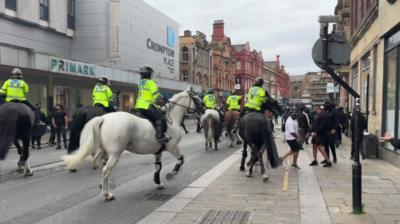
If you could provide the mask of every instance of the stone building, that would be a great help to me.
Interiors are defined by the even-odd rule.
[[[231,39],[225,35],[224,30],[224,20],[215,20],[213,26],[213,31],[211,43],[210,42],[212,61],[211,85],[216,91],[218,96],[220,100],[224,100],[228,96],[230,91],[234,88],[235,81],[233,75],[235,71],[235,65],[234,50],[231,43]]]
[[[400,1],[386,0],[352,0],[350,3],[350,13],[351,25],[349,30],[344,30],[345,34],[350,37],[351,50],[350,71],[350,79],[352,87],[361,95],[361,110],[368,118],[368,132],[380,137],[387,132],[391,132],[396,138],[400,138],[400,65]],[[400,156],[399,151],[395,151],[389,143],[381,146],[379,154],[383,159],[391,162],[400,167]],[[350,98],[349,105],[352,106],[354,101]]]
[[[278,94],[278,87],[276,79],[277,79],[277,66],[275,61],[264,61],[263,64],[264,73],[263,74],[264,79],[266,82],[265,87],[269,92],[269,93],[272,97],[277,98]]]
[[[325,101],[329,101],[333,100],[333,97],[330,97],[327,91],[327,87],[328,83],[332,83],[333,85],[333,80],[329,74],[324,71],[322,72],[309,72],[305,74],[305,78],[303,88],[308,90],[309,95],[311,100],[312,105],[323,105]]]
[[[56,104],[62,104],[69,115],[73,114],[79,106],[92,104],[91,92],[97,78],[105,76],[111,81],[111,86],[114,91],[120,90],[121,110],[129,111],[133,107],[139,78],[138,69],[142,64],[147,64],[153,67],[155,71],[154,77],[159,85],[161,94],[168,95],[187,88],[187,83],[179,81],[179,54],[178,23],[141,0],[136,1],[126,0],[52,0],[48,1],[36,0],[0,0],[0,83],[8,78],[12,67],[20,67],[24,73],[24,79],[29,83],[30,91],[28,98],[32,103],[41,103],[42,110],[49,110]],[[193,87],[198,91],[202,89],[198,86]]]
[[[234,76],[235,84],[236,89],[242,94],[247,93],[253,84],[255,79],[259,76],[262,76],[263,72],[263,58],[262,53],[255,50],[251,50],[248,41],[247,43],[238,45],[234,45],[232,46],[234,50],[235,68],[233,76]]]
[[[183,36],[180,36],[180,80],[193,84],[201,86],[203,90],[209,88],[210,86],[211,59],[209,42],[208,42],[204,33],[198,31],[193,36],[190,30],[185,30]]]
[[[276,98],[283,99],[288,97],[289,91],[289,75],[286,71],[284,66],[282,65],[281,64],[280,59],[280,55],[277,55],[275,61],[267,61],[265,62],[268,67],[276,71],[274,71],[276,87],[277,89],[271,92],[276,92]]]

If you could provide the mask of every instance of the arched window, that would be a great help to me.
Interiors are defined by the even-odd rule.
[[[184,63],[188,63],[189,59],[189,52],[187,47],[182,47],[182,62]]]
[[[182,79],[183,81],[188,82],[189,80],[189,75],[187,70],[184,70],[182,74]]]

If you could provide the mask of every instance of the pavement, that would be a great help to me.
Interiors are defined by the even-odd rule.
[[[80,168],[77,174],[69,174],[60,160],[65,151],[48,147],[41,150],[33,150],[29,161],[35,172],[34,177],[24,178],[14,172],[18,158],[15,149],[11,151],[6,161],[0,162],[0,223],[128,223],[151,224],[199,224],[203,223],[214,224],[232,223],[241,224],[289,224],[293,223],[312,224],[334,223],[339,224],[387,224],[391,223],[400,224],[400,169],[382,160],[363,160],[363,201],[365,213],[358,215],[352,214],[352,163],[349,159],[350,151],[350,140],[345,138],[342,145],[337,149],[338,163],[330,168],[308,166],[312,159],[311,145],[306,145],[305,150],[300,152],[298,163],[300,170],[284,168],[272,169],[267,170],[270,178],[267,182],[263,182],[257,165],[252,178],[246,177],[246,173],[239,171],[241,148],[228,149],[225,140],[219,152],[203,150],[203,136],[193,132],[194,126],[189,124],[191,132],[188,136],[183,138],[182,147],[186,157],[185,167],[177,180],[167,183],[166,190],[156,193],[152,186],[153,156],[138,157],[133,154],[124,155],[113,173],[117,186],[114,190],[118,200],[105,204],[98,192],[98,174],[90,169],[88,164]],[[288,145],[282,141],[282,134],[279,129],[275,135],[280,156],[288,151]],[[166,172],[174,167],[175,159],[166,154],[163,164]],[[319,162],[323,158],[319,155]]]
[[[284,168],[272,169],[267,170],[270,178],[265,184],[262,180],[260,172],[255,172],[252,178],[248,178],[244,172],[239,172],[241,150],[237,151],[218,165],[189,185],[173,198],[155,210],[137,224],[199,224],[203,223],[214,224],[233,223],[242,224],[290,224],[294,223],[309,224],[367,224],[371,223],[381,224],[400,224],[400,169],[382,160],[363,160],[362,194],[364,209],[364,214],[352,214],[352,162],[349,158],[350,152],[350,139],[344,139],[344,143],[337,149],[338,161],[332,168],[324,168],[320,165],[315,167],[308,166],[312,159],[312,152],[311,145],[306,145],[305,150],[300,152],[298,163],[301,168],[300,170]],[[276,133],[276,142],[281,155],[287,152],[288,146],[282,142],[282,133]],[[323,157],[319,155],[319,162]]]

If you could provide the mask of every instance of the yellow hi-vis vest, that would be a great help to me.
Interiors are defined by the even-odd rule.
[[[104,106],[105,107],[109,107],[109,102],[112,101],[113,97],[113,94],[111,90],[107,85],[97,84],[94,88],[92,92],[93,105],[98,104],[100,104]]]
[[[1,90],[0,91],[1,93],[6,94],[6,102],[10,102],[12,100],[17,100],[22,101],[26,100],[26,95],[27,95],[29,91],[29,87],[28,86],[24,80],[16,79],[8,79],[3,85]]]
[[[139,80],[138,89],[138,96],[135,107],[137,109],[148,109],[150,105],[154,105],[156,101],[159,96],[158,88],[156,83],[153,80],[149,79],[141,79]]]
[[[228,97],[227,100],[228,109],[229,111],[234,110],[240,110],[240,101],[242,97],[240,96],[234,95],[232,95]]]
[[[263,104],[267,102],[267,97],[263,88],[256,86],[255,86],[251,88],[250,89],[247,95],[247,101],[245,105],[245,107],[251,108],[256,110],[259,111],[261,110],[262,103]]]
[[[216,109],[216,104],[217,104],[215,95],[211,94],[208,94],[204,96],[203,101],[204,104],[207,109]]]

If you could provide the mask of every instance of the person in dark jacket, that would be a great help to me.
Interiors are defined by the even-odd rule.
[[[317,156],[317,151],[318,151],[323,155],[324,159],[321,163],[326,163],[322,166],[324,167],[328,167],[332,166],[332,164],[326,152],[325,147],[326,144],[329,130],[329,116],[326,111],[320,110],[322,109],[318,106],[315,108],[316,112],[312,125],[311,130],[313,149],[313,159],[315,159],[311,162],[310,166],[316,166],[318,165]]]
[[[37,108],[35,111],[35,118],[34,125],[32,129],[32,135],[31,140],[32,144],[32,148],[35,149],[35,142],[36,144],[37,149],[41,149],[41,138],[44,134],[46,129],[46,124],[47,120],[46,116],[41,110],[40,104],[37,104],[36,107]]]
[[[48,116],[47,117],[47,124],[50,128],[50,134],[48,142],[49,147],[50,146],[54,146],[55,144],[56,130],[54,126],[52,121],[54,112],[55,112],[55,108],[53,107],[49,112]]]
[[[299,143],[302,148],[305,142],[310,132],[310,121],[308,115],[305,111],[305,107],[304,105],[300,105],[299,108],[299,112],[297,116],[298,129],[299,139]]]
[[[68,128],[68,119],[67,115],[65,111],[63,111],[62,106],[59,104],[57,104],[55,108],[55,111],[52,117],[52,122],[56,130],[57,138],[57,145],[56,149],[61,149],[61,137],[63,138],[64,144],[64,148],[67,148],[67,145],[66,132]]]
[[[337,162],[336,149],[335,144],[336,146],[336,139],[338,131],[339,126],[339,122],[335,113],[334,108],[334,104],[328,101],[327,100],[324,104],[324,110],[327,114],[328,116],[327,125],[328,131],[326,132],[327,136],[327,141],[326,141],[324,146],[326,151],[327,156],[330,157],[330,151],[332,154],[333,158],[333,162],[335,163]]]

